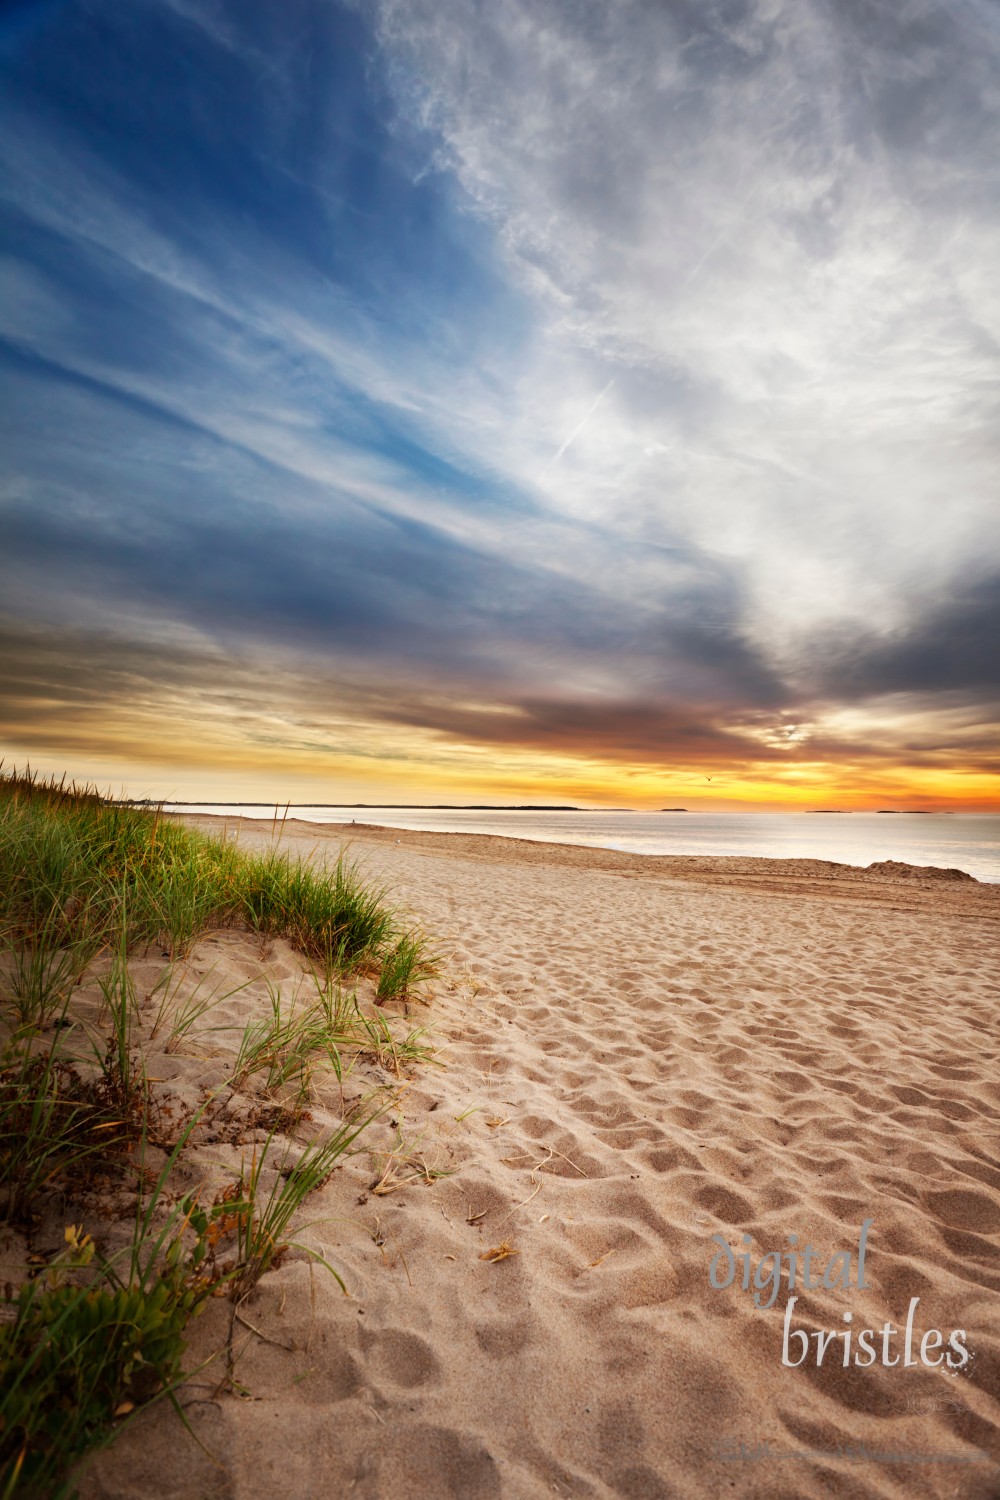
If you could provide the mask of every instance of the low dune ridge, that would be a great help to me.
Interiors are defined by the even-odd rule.
[[[478,836],[285,822],[281,846],[331,862],[349,835],[351,853],[421,922],[447,959],[429,1005],[408,1008],[434,1031],[440,1065],[413,1070],[389,1114],[314,1200],[303,1238],[333,1260],[351,1294],[295,1253],[263,1280],[244,1311],[235,1374],[244,1395],[220,1394],[211,1368],[194,1376],[184,1401],[200,1450],[165,1406],[148,1412],[88,1469],[85,1499],[333,1496],[531,1500],[554,1496],[657,1500],[669,1497],[956,1496],[993,1500],[1000,1494],[1000,1077],[998,1027],[1000,888],[887,862],[862,871],[825,862],[641,856]],[[971,1357],[960,1369],[842,1364],[836,1342],[823,1361],[782,1366],[785,1284],[771,1309],[755,1307],[752,1287],[710,1285],[711,1257],[724,1241],[756,1267],[767,1253],[812,1245],[821,1264],[857,1247],[867,1219],[866,1287],[800,1289],[792,1324],[806,1332],[892,1325],[902,1330],[914,1297],[916,1332],[964,1330]],[[249,939],[219,932],[197,946],[222,977],[245,978]],[[192,1364],[220,1343],[229,1309],[219,1301],[193,1326]],[[194,1087],[207,1063],[192,1053],[172,1060],[178,1090]],[[273,839],[272,823],[241,823],[239,840],[257,848]],[[232,1018],[260,1000],[252,986],[227,1002]]]

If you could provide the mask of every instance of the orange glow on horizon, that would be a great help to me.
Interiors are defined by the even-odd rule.
[[[64,774],[116,794],[179,801],[259,801],[265,803],[488,803],[567,804],[647,810],[676,807],[697,811],[841,809],[845,811],[914,810],[1000,812],[1000,774],[956,768],[922,768],[891,762],[859,765],[801,761],[744,763],[727,767],[630,765],[505,747],[499,753],[488,746],[417,742],[406,755],[397,744],[378,757],[334,751],[319,755],[312,746],[159,743],[146,746],[125,735],[126,744],[44,746],[0,745],[5,767],[30,765],[43,774]]]

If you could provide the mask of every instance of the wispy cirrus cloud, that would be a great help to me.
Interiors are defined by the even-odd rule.
[[[944,8],[764,4],[585,7],[507,2],[476,8],[385,2],[380,8],[382,38],[398,61],[397,90],[418,119],[441,133],[442,154],[505,246],[510,269],[535,297],[546,332],[526,407],[564,429],[570,402],[617,370],[616,392],[559,470],[547,472],[549,502],[570,514],[618,514],[622,526],[656,537],[668,529],[738,560],[753,591],[760,637],[784,649],[812,623],[840,615],[896,626],[917,610],[923,588],[976,566],[1000,525],[990,499],[991,416],[997,403],[997,298],[983,274],[999,246],[997,33],[982,11]],[[518,434],[527,447],[540,432],[530,419]]]

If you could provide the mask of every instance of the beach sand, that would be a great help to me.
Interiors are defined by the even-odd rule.
[[[197,1374],[184,1399],[201,1452],[166,1405],[146,1413],[88,1470],[84,1500],[351,1497],[470,1500],[601,1497],[958,1496],[997,1500],[1000,1480],[1000,889],[898,868],[866,873],[820,862],[644,857],[483,837],[288,823],[281,846],[331,859],[349,835],[352,853],[424,927],[447,958],[428,1005],[408,1004],[414,1022],[433,1029],[440,1065],[415,1069],[367,1143],[409,1159],[411,1181],[385,1196],[371,1190],[387,1158],[353,1156],[311,1203],[304,1238],[338,1266],[351,1296],[297,1252],[263,1280],[238,1325],[236,1377],[244,1394],[217,1396],[218,1367]],[[866,1289],[800,1291],[792,1327],[817,1330],[902,1327],[916,1297],[914,1353],[925,1330],[964,1330],[972,1357],[961,1370],[843,1365],[839,1337],[816,1367],[815,1338],[801,1367],[782,1367],[785,1285],[771,1310],[755,1308],[750,1289],[709,1285],[714,1234],[753,1258],[811,1243],[821,1266],[857,1245],[867,1218]],[[200,940],[192,963],[236,983],[260,969],[247,935],[223,932]],[[198,1042],[162,1063],[179,1098],[211,1081],[211,1060]],[[216,1301],[194,1326],[189,1364],[207,1356],[223,1337],[229,1304]],[[241,1152],[236,1144],[199,1147],[198,1160],[232,1171]],[[267,1001],[260,981],[225,1003],[235,1020]],[[292,982],[295,957],[281,944],[270,959],[275,977]],[[243,823],[241,842],[268,844],[273,825]],[[218,832],[222,819],[185,820]]]

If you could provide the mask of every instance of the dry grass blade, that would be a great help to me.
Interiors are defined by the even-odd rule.
[[[526,1199],[519,1203],[514,1205],[508,1213],[499,1222],[497,1226],[504,1224],[516,1212],[530,1203],[540,1190],[542,1183],[538,1182],[530,1195]],[[531,1179],[534,1181],[534,1174]]]
[[[545,1148],[549,1151],[549,1155],[535,1170],[540,1170],[552,1156],[556,1156],[565,1161],[582,1177],[587,1178],[588,1174],[567,1156],[554,1148]]]
[[[451,1175],[451,1169],[441,1169],[429,1165],[423,1157],[414,1155],[400,1157],[390,1154],[381,1175],[371,1186],[370,1191],[378,1196],[384,1196],[411,1183],[420,1182],[429,1185],[446,1176]],[[405,1174],[400,1171],[400,1167],[409,1167],[413,1169]]]
[[[504,1240],[497,1246],[481,1254],[479,1258],[489,1263],[495,1264],[521,1253],[509,1242]]]
[[[546,1147],[547,1155],[531,1167],[531,1175],[545,1167],[554,1156],[566,1161],[581,1177],[587,1178],[588,1174],[567,1156],[554,1148]],[[501,1159],[502,1164],[511,1165],[531,1159],[532,1153],[526,1152],[520,1152],[515,1155]]]
[[[403,1186],[405,1180],[400,1177],[395,1163],[390,1160],[386,1164],[381,1176],[371,1185],[370,1191],[378,1196],[385,1196]]]

